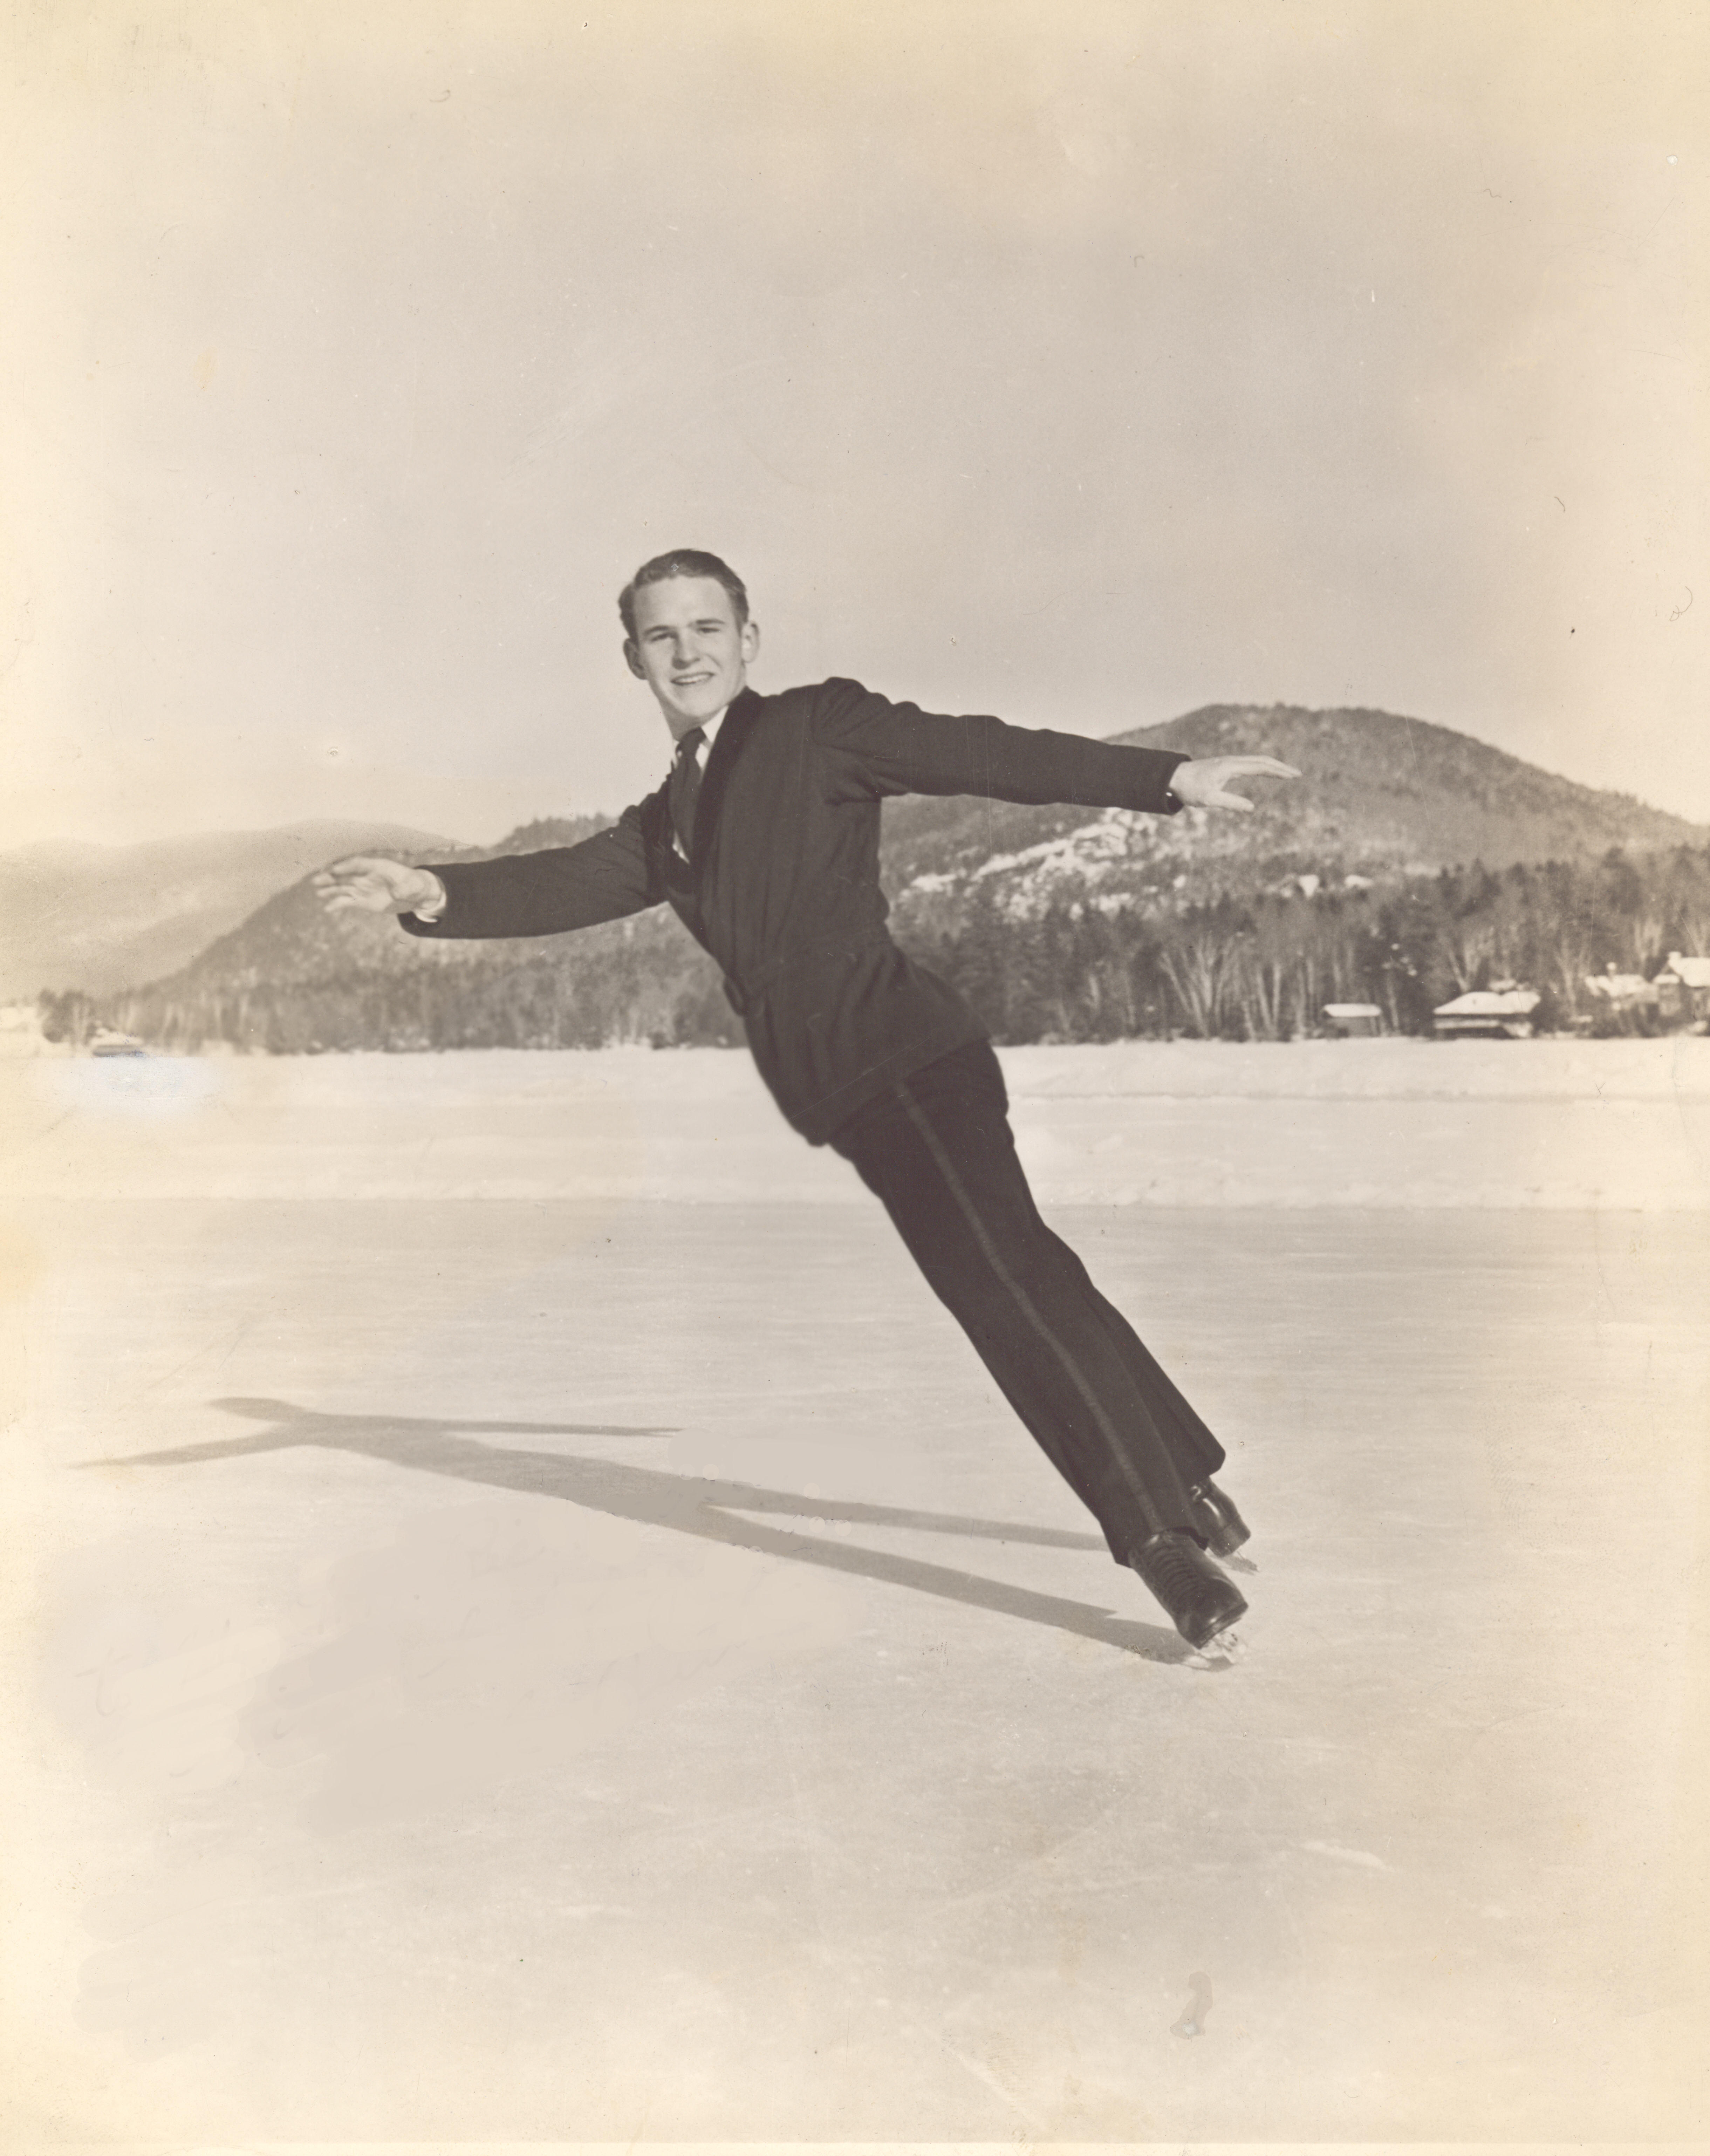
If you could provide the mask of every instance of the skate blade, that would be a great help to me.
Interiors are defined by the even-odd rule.
[[[1229,1630],[1218,1635],[1204,1648],[1191,1650],[1184,1659],[1187,1667],[1208,1670],[1232,1666],[1244,1663],[1247,1658],[1246,1643],[1236,1632]]]

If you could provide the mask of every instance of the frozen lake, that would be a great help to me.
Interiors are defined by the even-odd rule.
[[[1006,1057],[1028,1153],[1059,1224],[1230,1446],[1227,1480],[1254,1523],[1246,1662],[1199,1670],[1022,1432],[840,1163],[791,1139],[736,1055],[492,1056],[7,1067],[9,1727],[11,2141],[1691,2139],[1702,2128],[1704,1432],[1710,1423],[1703,1042],[1023,1050]]]
[[[1271,1045],[1176,1042],[1004,1050],[1019,1142],[1042,1199],[1098,1204],[1697,1209],[1710,1206],[1710,1039],[1677,1037],[1654,1041],[1446,1043],[1403,1040]],[[260,1059],[53,1059],[0,1064],[0,1141],[10,1188],[43,1194],[542,1198],[865,1202],[853,1174],[833,1156],[803,1147],[773,1108],[745,1053],[638,1050]]]

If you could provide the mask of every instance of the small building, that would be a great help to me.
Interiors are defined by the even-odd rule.
[[[1322,1014],[1340,1038],[1374,1036],[1381,1031],[1382,1013],[1379,1005],[1368,1003],[1338,1003],[1323,1005]]]
[[[1602,975],[1584,976],[1584,985],[1597,1015],[1637,1019],[1657,1011],[1658,988],[1641,974],[1618,973],[1611,963]]]
[[[1666,1024],[1677,1027],[1710,1021],[1710,957],[1687,956],[1674,951],[1652,984],[1656,995],[1659,1018]]]
[[[133,1036],[105,1026],[96,1026],[88,1042],[89,1052],[98,1057],[142,1056],[148,1053],[143,1043]]]
[[[1466,992],[1434,1010],[1434,1024],[1438,1037],[1529,1038],[1533,1032],[1532,1014],[1542,998],[1536,991],[1517,987]]]

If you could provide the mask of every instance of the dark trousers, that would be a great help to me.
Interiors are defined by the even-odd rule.
[[[1114,1306],[1096,1289],[1081,1260],[1040,1219],[1014,1148],[1002,1072],[989,1044],[960,1049],[913,1075],[838,1130],[830,1141],[880,1199],[929,1284],[955,1317],[1017,1414],[1098,1521],[1117,1563],[1159,1528],[1194,1532],[1187,1513],[1187,1487],[1214,1474],[1225,1459],[1222,1448]]]

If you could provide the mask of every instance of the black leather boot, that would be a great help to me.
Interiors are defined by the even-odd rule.
[[[1215,1557],[1228,1557],[1236,1553],[1250,1537],[1250,1530],[1230,1498],[1209,1480],[1189,1488],[1190,1517],[1194,1529],[1204,1537],[1206,1545]]]
[[[1179,1634],[1195,1649],[1203,1649],[1245,1613],[1247,1605],[1236,1587],[1187,1533],[1167,1530],[1155,1534],[1132,1552],[1127,1561],[1171,1617]]]

